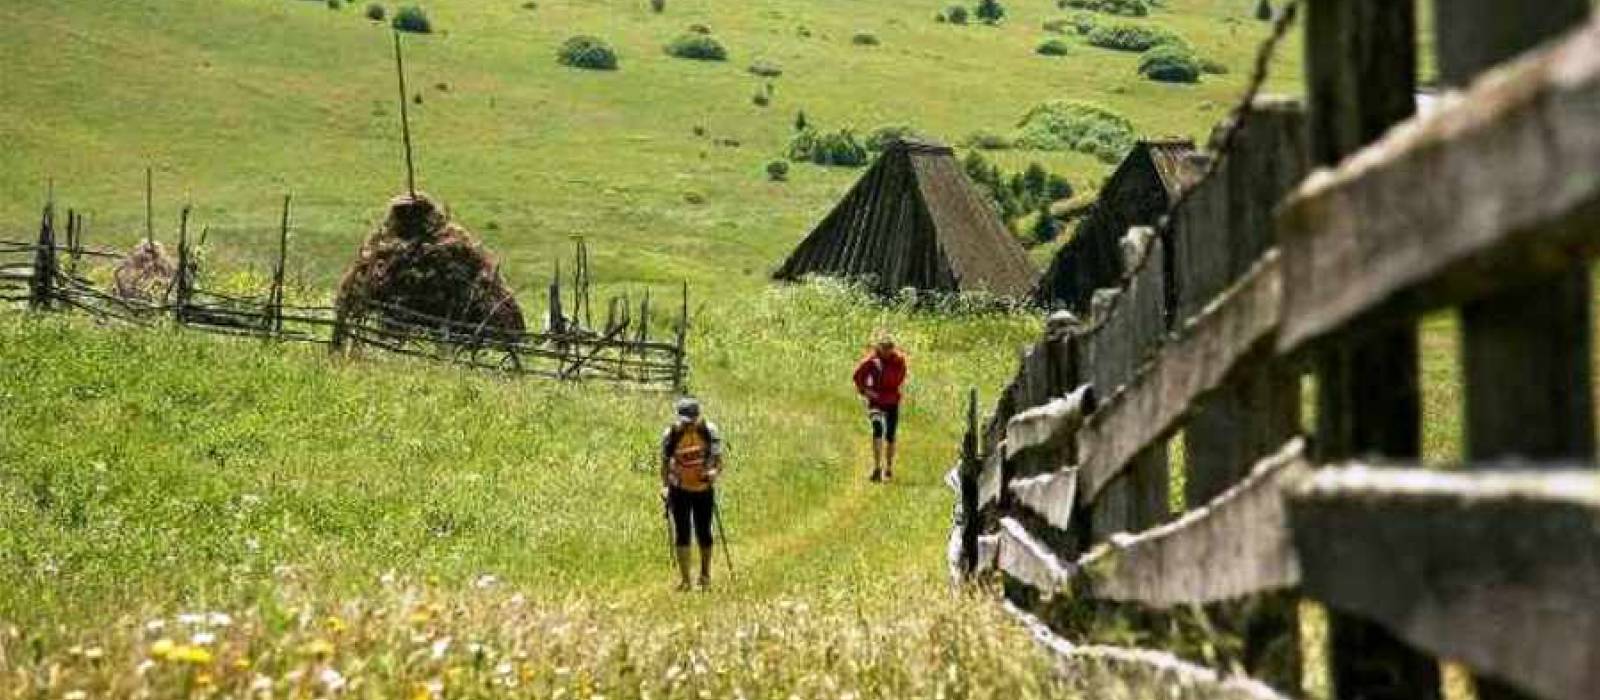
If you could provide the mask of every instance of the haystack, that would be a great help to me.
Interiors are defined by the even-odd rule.
[[[171,285],[177,269],[176,263],[166,252],[161,243],[146,239],[136,244],[114,270],[112,291],[115,296],[122,299],[150,302],[157,302],[162,299]]]
[[[444,206],[421,192],[414,196],[403,194],[391,200],[385,221],[364,243],[340,284],[337,306],[351,323],[373,318],[390,325],[426,325],[413,315],[389,310],[385,306],[483,328],[487,337],[521,334],[525,327],[522,313],[510,289],[500,277],[494,259],[466,229],[450,221]]]

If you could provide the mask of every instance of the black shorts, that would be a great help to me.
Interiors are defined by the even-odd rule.
[[[713,541],[712,532],[712,520],[714,516],[714,490],[694,492],[674,487],[669,489],[668,502],[673,521],[675,545],[679,547],[689,547],[692,527],[695,540],[703,547],[710,547]]]
[[[899,405],[883,407],[870,407],[868,413],[869,421],[871,425],[874,439],[883,439],[892,444],[896,441],[899,413]]]

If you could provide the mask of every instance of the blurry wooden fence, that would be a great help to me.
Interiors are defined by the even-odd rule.
[[[688,313],[686,284],[671,338],[652,339],[652,307],[647,294],[636,311],[626,299],[611,299],[603,327],[591,328],[587,248],[579,241],[571,311],[564,310],[559,272],[549,287],[549,307],[542,330],[514,333],[472,322],[443,318],[379,302],[369,302],[354,322],[333,307],[296,305],[284,301],[288,224],[287,215],[269,288],[258,296],[242,297],[206,289],[184,224],[181,228],[173,280],[155,299],[130,298],[88,278],[88,266],[116,264],[125,254],[84,245],[82,219],[69,211],[65,241],[58,240],[54,204],[46,206],[35,242],[0,240],[0,301],[25,302],[33,309],[56,309],[86,313],[103,321],[145,326],[167,321],[210,333],[327,345],[338,351],[374,350],[501,372],[576,381],[593,380],[656,385],[682,390],[688,369],[685,349]]]
[[[1241,112],[1207,177],[1187,191],[1158,229],[1133,229],[1124,243],[1128,273],[1119,289],[1099,291],[1091,319],[1055,314],[982,429],[973,404],[961,460],[948,479],[962,495],[950,548],[953,576],[999,576],[1010,606],[1068,659],[1188,670],[1182,697],[1261,697],[1302,693],[1302,601],[1319,601],[1328,612],[1325,662],[1335,698],[1438,698],[1441,659],[1470,669],[1480,698],[1600,699],[1600,472],[1595,471],[1590,260],[1600,248],[1600,23],[1583,0],[1526,6],[1501,0],[1441,2],[1436,27],[1441,73],[1462,91],[1428,114],[1414,117],[1415,11],[1410,0],[1311,0],[1306,8],[1308,104],[1262,99]],[[1459,309],[1466,437],[1461,463],[1448,471],[1422,467],[1417,321],[1425,311]],[[1073,642],[1108,637],[1142,649],[1117,651]],[[1315,393],[1314,415],[1303,421],[1302,390]]]

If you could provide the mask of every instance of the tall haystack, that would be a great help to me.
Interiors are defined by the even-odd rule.
[[[148,302],[160,302],[172,284],[178,266],[160,243],[149,239],[143,239],[133,247],[119,263],[113,272],[112,291],[117,298]]]
[[[520,334],[525,328],[522,313],[509,287],[505,284],[491,255],[466,229],[450,221],[444,206],[423,193],[399,195],[390,202],[388,214],[381,226],[367,238],[339,286],[337,307],[350,323],[373,318],[388,324],[427,325],[414,315],[384,307],[397,307],[406,311],[483,328],[488,337]]]
[[[1004,297],[1026,298],[1038,276],[1019,242],[1007,229],[988,202],[967,177],[950,147],[930,141],[894,140],[836,208],[806,237],[774,277],[792,281],[811,274],[867,280],[878,293],[891,294],[905,287],[942,292],[982,291]]]

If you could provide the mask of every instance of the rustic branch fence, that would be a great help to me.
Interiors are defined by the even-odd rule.
[[[552,282],[545,329],[516,333],[458,319],[444,318],[370,300],[356,322],[350,320],[333,307],[289,304],[285,297],[290,201],[286,196],[276,258],[267,291],[258,297],[242,297],[206,289],[188,230],[189,210],[185,208],[180,221],[177,261],[172,282],[158,301],[115,296],[87,277],[79,266],[84,258],[113,262],[124,257],[120,252],[84,245],[84,219],[69,209],[66,245],[57,243],[54,202],[45,206],[36,241],[0,241],[0,301],[25,302],[33,309],[59,309],[86,313],[103,321],[149,326],[166,317],[178,325],[215,334],[327,345],[336,352],[359,352],[368,349],[481,369],[571,381],[598,380],[685,389],[687,374],[688,288],[683,285],[680,312],[668,340],[651,339],[652,311],[648,295],[641,301],[636,318],[626,299],[610,299],[610,316],[602,329],[589,328],[591,288],[587,246],[580,240],[577,245],[576,302],[570,314],[562,307],[560,271]]]
[[[1444,79],[1464,91],[1427,115],[1415,116],[1415,8],[1411,0],[1310,0],[1306,10],[1308,104],[1257,98],[1237,114],[1207,172],[1154,229],[1133,229],[1123,243],[1128,272],[1118,289],[1099,291],[1091,319],[1056,313],[981,428],[974,395],[960,461],[948,479],[961,495],[949,553],[953,577],[1001,581],[1008,605],[1083,678],[1107,667],[1164,682],[1162,697],[1265,698],[1303,693],[1302,614],[1311,600],[1327,609],[1326,666],[1335,698],[1440,698],[1440,660],[1458,661],[1474,675],[1479,698],[1600,698],[1600,472],[1595,471],[1590,261],[1600,250],[1600,23],[1583,0],[1526,5],[1503,0],[1441,2],[1435,29]],[[1466,443],[1460,467],[1441,471],[1420,466],[1421,413],[1417,321],[1426,312],[1460,311]],[[1302,392],[1315,392],[1314,431],[1304,428]],[[1168,458],[1180,437],[1182,461]]]

